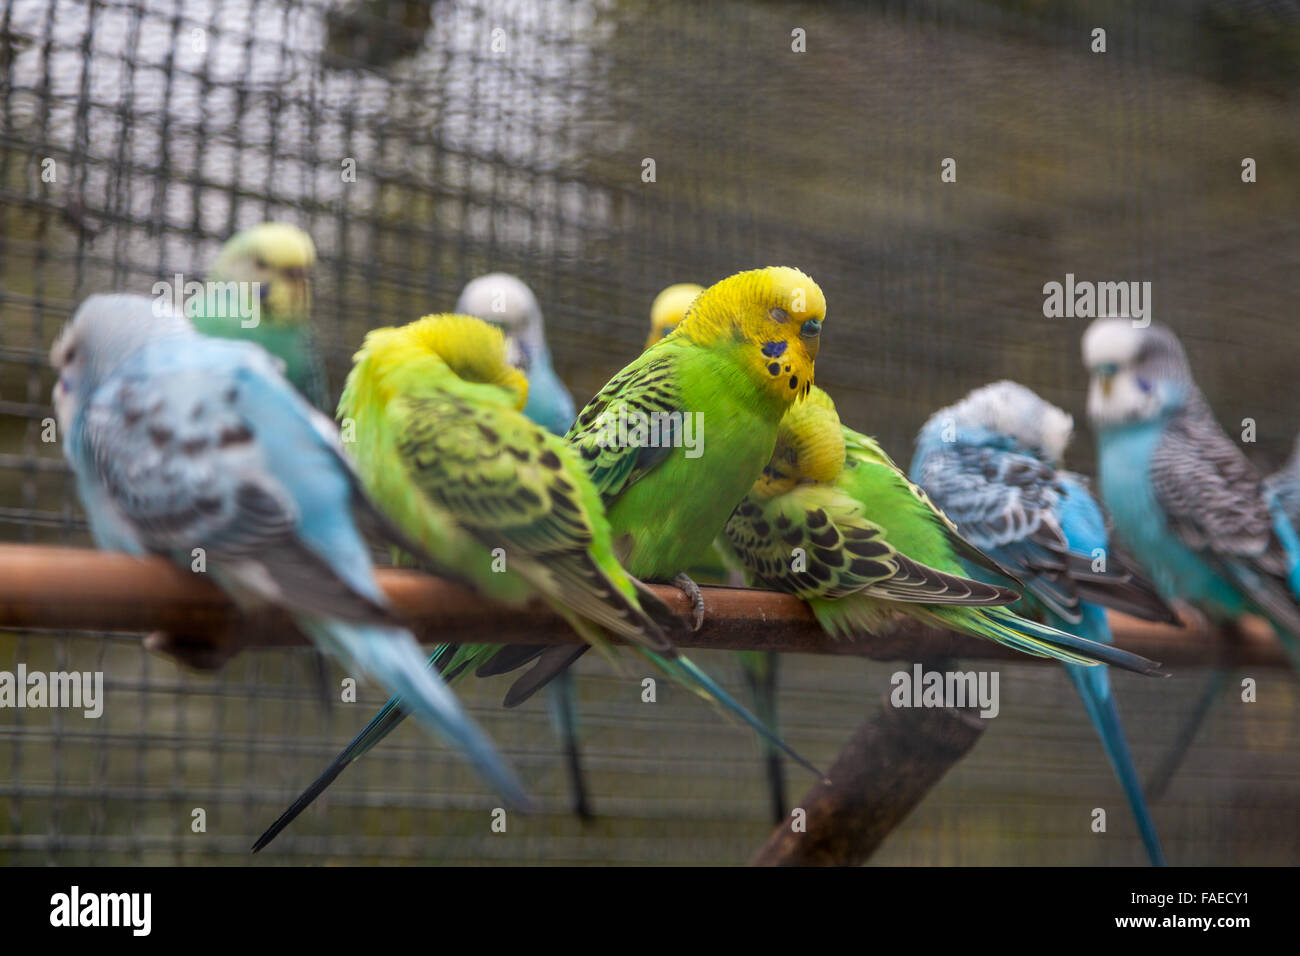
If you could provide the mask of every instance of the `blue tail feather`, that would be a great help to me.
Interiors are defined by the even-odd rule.
[[[1091,667],[1067,664],[1066,669],[1078,691],[1094,727],[1101,740],[1111,766],[1125,793],[1151,864],[1156,867],[1165,865],[1164,855],[1141,786],[1112,693],[1108,669],[1104,666]],[[1103,610],[1088,605],[1085,609],[1085,626],[1090,624],[1100,643],[1109,643],[1109,635]],[[1104,633],[1096,633],[1098,622]]]
[[[402,629],[352,625],[332,620],[309,619],[301,622],[312,634],[375,680],[402,702],[399,709],[408,712],[459,749],[510,806],[522,810],[532,803],[518,778],[501,757],[492,742],[463,709],[454,694],[428,662],[412,636]],[[365,747],[372,746],[383,734],[373,738]]]

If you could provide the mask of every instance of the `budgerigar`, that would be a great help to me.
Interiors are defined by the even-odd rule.
[[[650,316],[650,327],[645,347],[648,348],[676,329],[697,296],[704,291],[704,287],[694,283],[679,283],[670,286],[661,291],[652,302]]]
[[[606,507],[617,553],[630,572],[645,580],[674,582],[692,595],[700,623],[702,602],[698,589],[684,572],[706,552],[770,456],[782,415],[810,390],[826,305],[821,289],[808,275],[790,267],[771,267],[739,273],[717,283],[695,297],[680,324],[613,377],[581,412],[567,438],[580,455]],[[517,682],[514,693],[526,693],[550,679],[570,661],[544,658]],[[719,691],[713,686],[704,692],[711,697]]]
[[[1019,384],[1004,381],[975,390],[956,405],[937,411],[921,429],[910,475],[957,525],[960,533],[1023,582],[1025,598],[1014,610],[1067,632],[1105,644],[1113,643],[1104,605],[1151,620],[1175,624],[1177,617],[1121,554],[1110,548],[1104,517],[1082,478],[1060,468],[1074,424],[1070,416]],[[1066,666],[1129,802],[1151,864],[1163,866],[1164,858],[1119,717],[1106,667]],[[971,575],[999,584],[1007,579],[968,564]]]
[[[1181,344],[1171,330],[1155,323],[1143,328],[1125,319],[1098,319],[1087,329],[1082,342],[1083,361],[1089,372],[1088,414],[1097,436],[1100,489],[1119,538],[1149,574],[1165,598],[1186,600],[1216,622],[1230,622],[1249,610],[1268,617],[1296,668],[1300,670],[1300,537],[1258,471],[1218,424],[1194,380]]]
[[[554,370],[546,336],[541,309],[531,289],[517,277],[504,273],[491,273],[474,279],[463,288],[454,312],[481,318],[500,328],[506,336],[507,357],[511,364],[521,369],[528,378],[528,399],[523,411],[529,419],[558,435],[564,435],[574,422],[575,410],[571,396]]]
[[[1090,376],[1088,414],[1097,439],[1101,498],[1112,515],[1116,536],[1137,559],[1166,599],[1187,601],[1215,623],[1230,624],[1248,611],[1268,617],[1294,667],[1300,671],[1300,537],[1285,512],[1282,502],[1235,443],[1223,432],[1194,380],[1183,347],[1171,330],[1155,323],[1142,328],[1125,318],[1095,320],[1083,336],[1082,355]],[[1155,799],[1169,782],[1228,679],[1226,671],[1213,669],[1169,752],[1146,790]]]
[[[1158,672],[1158,666],[1143,658],[1021,617],[1005,607],[1021,597],[1012,587],[968,579],[963,561],[998,575],[1005,571],[960,535],[952,521],[894,463],[874,440],[841,425],[830,397],[814,388],[808,400],[787,412],[769,465],[727,523],[727,538],[754,584],[805,598],[822,627],[835,637],[870,634],[901,614],[934,626],[976,635],[1030,654],[1081,664],[1106,662],[1144,673]]]
[[[738,651],[736,655],[752,699],[756,715],[773,730],[779,730],[777,720],[777,686],[781,654],[774,652]],[[681,322],[696,297],[703,291],[704,287],[694,283],[678,283],[665,288],[653,300],[650,312],[650,328],[646,343],[648,348],[673,331]],[[723,554],[715,543],[686,570],[698,582],[724,585],[742,582],[741,572],[728,566]],[[764,741],[763,751],[772,819],[779,824],[786,820],[784,764],[780,750]]]
[[[441,679],[428,669],[415,638],[397,621],[377,583],[358,519],[387,532],[393,542],[408,543],[370,504],[343,453],[333,424],[307,404],[280,374],[275,360],[258,346],[200,336],[187,320],[140,296],[92,296],[81,305],[53,347],[50,360],[60,374],[53,395],[66,457],[72,466],[95,541],[100,547],[138,555],[161,554],[187,569],[201,555],[205,573],[242,606],[268,604],[283,608],[313,641],[359,675],[367,675],[408,703],[422,722],[457,746],[510,804],[524,808],[529,802],[518,780]]]
[[[510,707],[526,699],[591,645],[607,650],[607,633],[613,632],[669,674],[741,717],[762,733],[771,733],[671,645],[667,633],[680,625],[664,606],[619,564],[615,550],[627,548],[618,530],[607,522],[600,495],[583,462],[582,449],[552,435],[523,416],[528,380],[508,362],[501,331],[473,317],[430,316],[402,328],[372,330],[359,353],[340,402],[340,414],[355,421],[357,463],[366,487],[398,525],[435,558],[434,567],[452,571],[497,601],[516,604],[541,595],[589,644],[543,647],[469,645],[436,653],[430,664],[456,676],[471,670],[488,677],[536,661],[534,667],[511,686],[504,703]],[[254,849],[265,845],[349,764],[389,733],[405,716],[402,704],[392,701],[259,840]]]
[[[523,412],[529,419],[558,435],[564,435],[572,425],[575,410],[571,395],[553,368],[540,307],[531,289],[519,279],[506,273],[493,273],[476,278],[465,286],[456,305],[455,312],[478,317],[500,328],[506,337],[507,356],[511,363],[522,370],[528,378],[528,397]],[[572,670],[566,668],[548,688],[550,712],[565,751],[576,816],[586,820],[593,816],[583,773],[578,723],[577,689]]]
[[[290,224],[270,221],[239,231],[224,244],[207,277],[213,294],[205,299],[202,308],[187,306],[187,312],[197,330],[207,335],[254,342],[285,363],[284,375],[319,411],[332,414],[329,391],[324,365],[315,340],[311,322],[310,272],[316,261],[316,251],[309,234]],[[253,287],[257,290],[257,315],[244,315],[243,303],[251,301]],[[246,283],[244,290],[232,283]]]

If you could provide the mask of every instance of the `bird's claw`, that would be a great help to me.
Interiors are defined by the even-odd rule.
[[[704,621],[704,601],[699,587],[686,573],[682,572],[676,575],[673,581],[673,585],[683,592],[691,602],[692,608],[692,632],[697,632],[702,628]]]

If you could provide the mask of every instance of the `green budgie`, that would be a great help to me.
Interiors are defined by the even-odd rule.
[[[284,376],[318,409],[330,414],[330,396],[323,363],[317,347],[310,321],[311,300],[309,274],[317,256],[310,235],[287,223],[263,223],[238,232],[224,244],[207,277],[214,294],[205,298],[202,308],[185,309],[196,329],[206,335],[254,342],[285,363]],[[251,288],[241,289],[228,283],[249,283]]]
[[[953,522],[899,469],[874,440],[841,425],[830,397],[815,388],[809,400],[787,414],[772,460],[727,524],[727,538],[756,585],[795,594],[807,601],[824,630],[837,637],[872,633],[902,614],[931,625],[979,636],[1031,654],[1087,666],[1101,662],[1147,674],[1159,673],[1158,665],[1136,655],[1023,618],[1005,608],[1021,596],[1011,588],[969,579],[961,561],[1011,579],[1011,575],[959,535]]]

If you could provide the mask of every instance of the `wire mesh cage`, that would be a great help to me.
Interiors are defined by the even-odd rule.
[[[58,442],[48,440],[51,341],[83,296],[204,273],[226,237],[261,220],[292,221],[314,237],[313,314],[336,395],[365,331],[451,308],[466,280],[491,270],[518,274],[538,294],[559,376],[584,401],[642,348],[652,297],[674,281],[712,282],[739,269],[782,262],[806,269],[825,289],[830,319],[816,373],[848,424],[875,435],[903,463],[926,415],[985,382],[1014,377],[1084,421],[1079,320],[1044,318],[1044,283],[1078,278],[1151,282],[1153,316],[1176,327],[1222,424],[1255,423],[1247,454],[1265,471],[1281,464],[1300,425],[1293,380],[1300,336],[1291,317],[1300,210],[1299,7],[1292,3],[1035,4],[1013,2],[647,4],[612,0],[520,0],[0,0],[0,541],[88,544],[86,525]],[[380,699],[319,700],[308,650],[249,651],[214,674],[186,671],[122,635],[0,631],[0,667],[104,672],[107,705],[98,720],[58,710],[0,710],[0,860],[31,863],[245,863],[251,840],[362,725]],[[501,679],[462,684],[461,697],[542,799],[542,810],[495,833],[488,824],[496,801],[464,764],[409,725],[358,764],[258,862],[742,863],[770,830],[757,745],[673,687],[642,704],[639,677],[585,657],[578,669],[584,748],[597,819],[585,825],[568,815],[563,761],[541,699],[503,712]],[[1144,859],[1120,791],[1060,667],[1002,665],[1003,709],[988,733],[872,858],[880,863],[1139,863]],[[1224,694],[1155,814],[1174,863],[1293,863],[1300,820],[1300,694],[1281,669],[1261,673],[1256,703]],[[783,661],[780,706],[785,737],[814,760],[827,762],[888,686],[891,665],[792,654]],[[1204,675],[1191,670],[1165,682],[1114,676],[1138,766],[1151,768],[1194,703]],[[705,652],[698,659],[739,694],[741,678],[731,655]],[[1094,454],[1086,431],[1070,450],[1071,466],[1090,473]],[[1113,808],[1106,834],[1091,828],[1093,807]],[[810,784],[791,771],[790,798]]]

